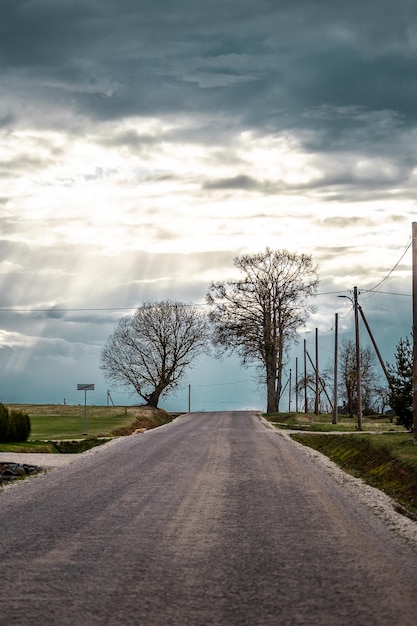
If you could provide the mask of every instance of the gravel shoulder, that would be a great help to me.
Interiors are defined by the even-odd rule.
[[[68,454],[53,454],[31,453],[0,453],[0,463],[8,463],[8,462],[33,465],[44,468],[48,468],[66,466],[75,460],[80,455]]]
[[[114,444],[122,440],[124,437],[118,437],[99,446],[97,446],[85,452],[77,454],[71,453],[51,454],[53,453],[18,453],[0,452],[0,463],[5,463],[10,462],[14,463],[34,465],[45,469],[66,466],[74,462],[78,459],[87,455],[93,454],[104,448]],[[136,437],[140,435],[132,435]]]
[[[369,485],[360,478],[351,475],[344,471],[335,463],[321,453],[292,439],[290,435],[292,431],[281,431],[270,425],[265,421],[267,426],[274,429],[278,435],[289,441],[298,448],[315,463],[325,468],[335,481],[349,491],[364,504],[390,528],[394,532],[400,536],[408,543],[412,545],[417,549],[417,522],[410,519],[396,510],[397,504],[393,499],[378,489]]]

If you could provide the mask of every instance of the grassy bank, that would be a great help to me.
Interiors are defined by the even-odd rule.
[[[339,416],[337,424],[332,424],[331,415],[325,414],[318,415],[301,413],[279,413],[265,416],[276,428],[280,429],[301,431],[290,435],[293,439],[324,454],[346,471],[361,478],[369,484],[381,490],[398,502],[400,511],[417,518],[417,447],[414,443],[412,434],[407,432],[388,416],[363,417],[363,431],[357,431],[357,421],[355,417]]]
[[[146,407],[121,407],[87,406],[86,417],[86,425],[84,421],[84,406],[78,405],[7,405],[11,409],[18,409],[29,414],[31,422],[31,434],[28,442],[0,444],[0,452],[57,452],[56,443],[51,442],[81,440],[89,441],[89,447],[100,438],[127,435],[139,428],[151,429],[170,422],[174,416],[161,409],[153,409]],[[62,444],[61,448],[69,447]]]
[[[338,415],[337,424],[332,424],[332,416],[329,414],[320,414],[308,413],[283,412],[274,414],[265,415],[266,419],[279,428],[304,431],[304,430],[316,432],[351,432],[356,430],[357,424],[357,418],[344,415]],[[400,432],[404,432],[404,427],[396,425],[395,420],[385,415],[379,416],[363,417],[362,423],[364,431],[379,432],[385,431]]]
[[[401,505],[405,511],[400,508],[401,512],[410,512],[417,520],[417,446],[414,444],[412,434],[404,433],[370,434],[350,434],[334,435],[309,433],[291,434],[292,438],[301,443],[309,446],[324,454],[345,470],[361,478],[371,485],[383,491]]]

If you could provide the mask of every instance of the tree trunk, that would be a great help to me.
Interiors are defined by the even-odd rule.
[[[149,407],[156,408],[158,407],[158,405],[160,394],[158,391],[153,391],[147,398],[147,404]]]
[[[274,355],[274,363],[276,375],[276,412],[279,412],[279,405],[281,397],[282,391],[282,381],[283,359],[283,350],[282,339],[283,338],[279,337],[278,353]]]
[[[274,356],[273,354],[268,356],[266,367],[267,394],[267,412],[268,414],[277,412],[276,380],[276,365]]]
[[[277,401],[275,389],[275,377],[267,377],[267,414],[274,413],[277,411]]]
[[[282,379],[280,378],[277,382],[275,394],[275,411],[278,412],[279,412],[279,407],[282,390]]]

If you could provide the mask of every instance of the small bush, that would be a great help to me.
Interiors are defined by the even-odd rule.
[[[7,407],[0,403],[0,442],[6,443],[9,442],[23,442],[27,440],[30,434],[31,428],[30,418],[28,414],[22,412],[17,410],[8,411]]]
[[[6,442],[7,440],[8,424],[8,409],[4,405],[0,403],[0,442]]]
[[[16,410],[12,410],[9,414],[8,423],[8,441],[23,442],[27,440],[30,434],[31,429],[31,425],[29,415],[20,411]]]

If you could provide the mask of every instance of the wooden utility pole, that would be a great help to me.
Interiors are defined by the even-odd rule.
[[[114,408],[114,402],[111,395],[110,390],[107,390],[107,406],[111,405],[110,404],[110,400]]]
[[[306,345],[306,341],[304,338],[304,412],[307,413],[308,411],[308,406],[307,387],[307,354]]]
[[[326,396],[331,408],[331,412],[333,413],[333,405],[332,401],[327,392],[324,382],[319,378],[320,395],[322,391]],[[316,372],[316,367],[307,350],[307,356],[314,373]]]
[[[413,331],[413,379],[412,383],[413,395],[413,433],[414,443],[417,443],[417,222],[412,222],[412,290],[413,312],[413,323],[412,327]]]
[[[361,385],[361,371],[360,348],[359,326],[358,311],[358,291],[356,285],[354,288],[354,304],[355,326],[356,359],[356,372],[357,394],[357,407],[358,425],[357,427],[360,432],[362,429],[362,408]]]
[[[296,406],[295,408],[297,414],[298,412],[298,368],[298,357],[296,357],[296,361],[295,380],[295,402]]]
[[[357,429],[362,431],[362,408],[361,385],[361,369],[360,348],[359,325],[358,312],[359,308],[358,299],[358,291],[355,285],[353,294],[354,296],[353,300],[348,296],[337,296],[339,297],[348,299],[352,302],[354,310],[355,328],[356,361],[356,375],[357,397],[357,410],[358,422]]]
[[[332,424],[337,424],[338,414],[338,313],[335,313],[335,334],[334,357],[334,384],[333,403],[333,407]]]
[[[315,331],[315,388],[315,415],[319,415],[319,402],[320,398],[319,379],[319,373],[318,350],[318,328],[316,328]]]
[[[291,398],[292,380],[292,371],[290,368],[289,377],[289,398],[288,411],[291,412]]]

